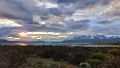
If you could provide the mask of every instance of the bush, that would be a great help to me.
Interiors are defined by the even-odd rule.
[[[119,49],[113,48],[115,49],[111,49],[107,52],[114,55],[119,55],[120,52]]]
[[[89,59],[85,62],[89,63],[92,67],[95,67],[103,63],[101,60],[95,59]]]
[[[90,64],[86,62],[82,62],[81,64],[80,62],[80,68],[91,68],[91,65]]]
[[[93,53],[90,57],[90,59],[97,59],[103,61],[105,60],[105,54],[104,54],[100,52],[96,53]]]

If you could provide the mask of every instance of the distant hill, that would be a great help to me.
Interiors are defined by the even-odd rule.
[[[82,35],[80,36],[74,36],[73,38],[62,41],[63,42],[77,42],[86,43],[90,43],[103,42],[120,42],[120,35]]]
[[[45,41],[39,41],[41,40],[35,41],[10,41],[2,39],[0,39],[0,43],[45,43]]]
[[[0,39],[0,43],[5,43],[9,41],[6,40]]]
[[[9,41],[9,43],[45,43],[45,41]]]

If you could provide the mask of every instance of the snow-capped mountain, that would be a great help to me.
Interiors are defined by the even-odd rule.
[[[62,41],[64,42],[120,42],[120,35],[82,35],[80,36],[74,36],[73,38]]]

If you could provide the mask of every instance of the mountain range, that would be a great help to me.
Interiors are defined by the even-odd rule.
[[[120,35],[81,35],[79,36],[75,36],[71,38],[61,41],[57,42],[60,43],[91,43],[104,42],[111,42],[109,43],[114,42],[112,43],[117,42],[119,42],[120,44]],[[35,41],[10,41],[2,39],[0,39],[0,43],[45,43],[50,41],[39,41],[41,40]],[[55,40],[54,42],[56,42]]]
[[[80,36],[74,36],[73,38],[69,39],[67,39],[61,42],[79,42],[86,43],[90,43],[103,42],[120,42],[120,35],[82,35]]]

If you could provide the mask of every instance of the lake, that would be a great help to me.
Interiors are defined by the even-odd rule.
[[[34,46],[44,46],[42,45],[51,46],[73,46],[86,47],[120,47],[120,45],[99,45],[87,43],[81,43],[83,44],[79,43],[4,43],[1,45],[10,45],[10,46],[14,45],[27,46],[31,45]]]

